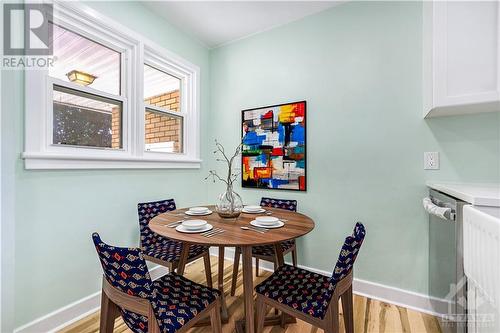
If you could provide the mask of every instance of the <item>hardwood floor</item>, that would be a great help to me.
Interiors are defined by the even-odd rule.
[[[436,317],[386,303],[354,295],[354,321],[356,333],[377,333],[397,333],[401,332],[408,333],[441,333]],[[230,323],[223,325],[223,333],[234,332],[234,320],[243,317],[242,279],[240,270],[235,298],[229,295],[232,271],[232,263],[226,260],[224,272],[224,289],[230,317]],[[99,313],[95,313],[63,329],[59,333],[99,333]],[[302,321],[298,321],[297,324],[290,325],[283,329],[278,326],[274,327],[266,327],[264,333],[311,333],[322,332],[322,330],[314,328]],[[186,267],[185,276],[199,283],[205,283],[205,274],[203,266],[203,260],[199,260]],[[114,333],[131,332],[120,318],[116,320]],[[217,257],[211,257],[214,286],[217,280]],[[211,333],[210,327],[196,327],[191,330],[192,333]],[[271,272],[261,271],[261,276],[253,279],[255,284],[266,278]],[[344,332],[343,323],[341,318],[340,323],[340,332]]]

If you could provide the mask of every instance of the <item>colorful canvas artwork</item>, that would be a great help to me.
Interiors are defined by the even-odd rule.
[[[243,147],[242,152],[242,187],[306,191],[306,101],[292,103],[277,105],[255,109],[242,110]]]

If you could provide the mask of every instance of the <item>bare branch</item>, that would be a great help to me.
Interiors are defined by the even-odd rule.
[[[243,137],[240,142],[237,146],[233,154],[230,159],[226,154],[224,146],[215,139],[216,150],[212,153],[216,154],[219,153],[224,158],[216,158],[216,161],[221,162],[226,162],[228,167],[227,179],[223,179],[223,178],[219,176],[215,170],[210,170],[208,175],[205,179],[211,178],[215,181],[217,179],[223,182],[227,185],[232,185],[237,178],[240,173],[233,173],[233,163],[235,158],[240,155],[242,150],[243,144]]]
[[[216,147],[217,149],[222,155],[227,162],[228,164],[229,162],[229,160],[225,153],[225,150],[223,146],[216,140],[215,141]]]
[[[212,178],[215,183],[216,178],[217,179],[229,185],[227,181],[219,176],[215,170],[209,170],[209,175],[204,179],[207,180],[208,178]]]

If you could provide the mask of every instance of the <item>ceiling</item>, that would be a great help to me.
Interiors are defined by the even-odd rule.
[[[327,9],[340,3],[343,1],[148,1],[143,4],[166,19],[170,23],[202,42],[206,47],[213,48],[246,37]]]

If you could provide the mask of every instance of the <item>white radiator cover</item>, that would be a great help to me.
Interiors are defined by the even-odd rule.
[[[468,331],[474,333],[493,332],[500,333],[500,217],[500,208],[468,206],[464,206],[463,222],[464,226],[464,269],[468,285]]]

